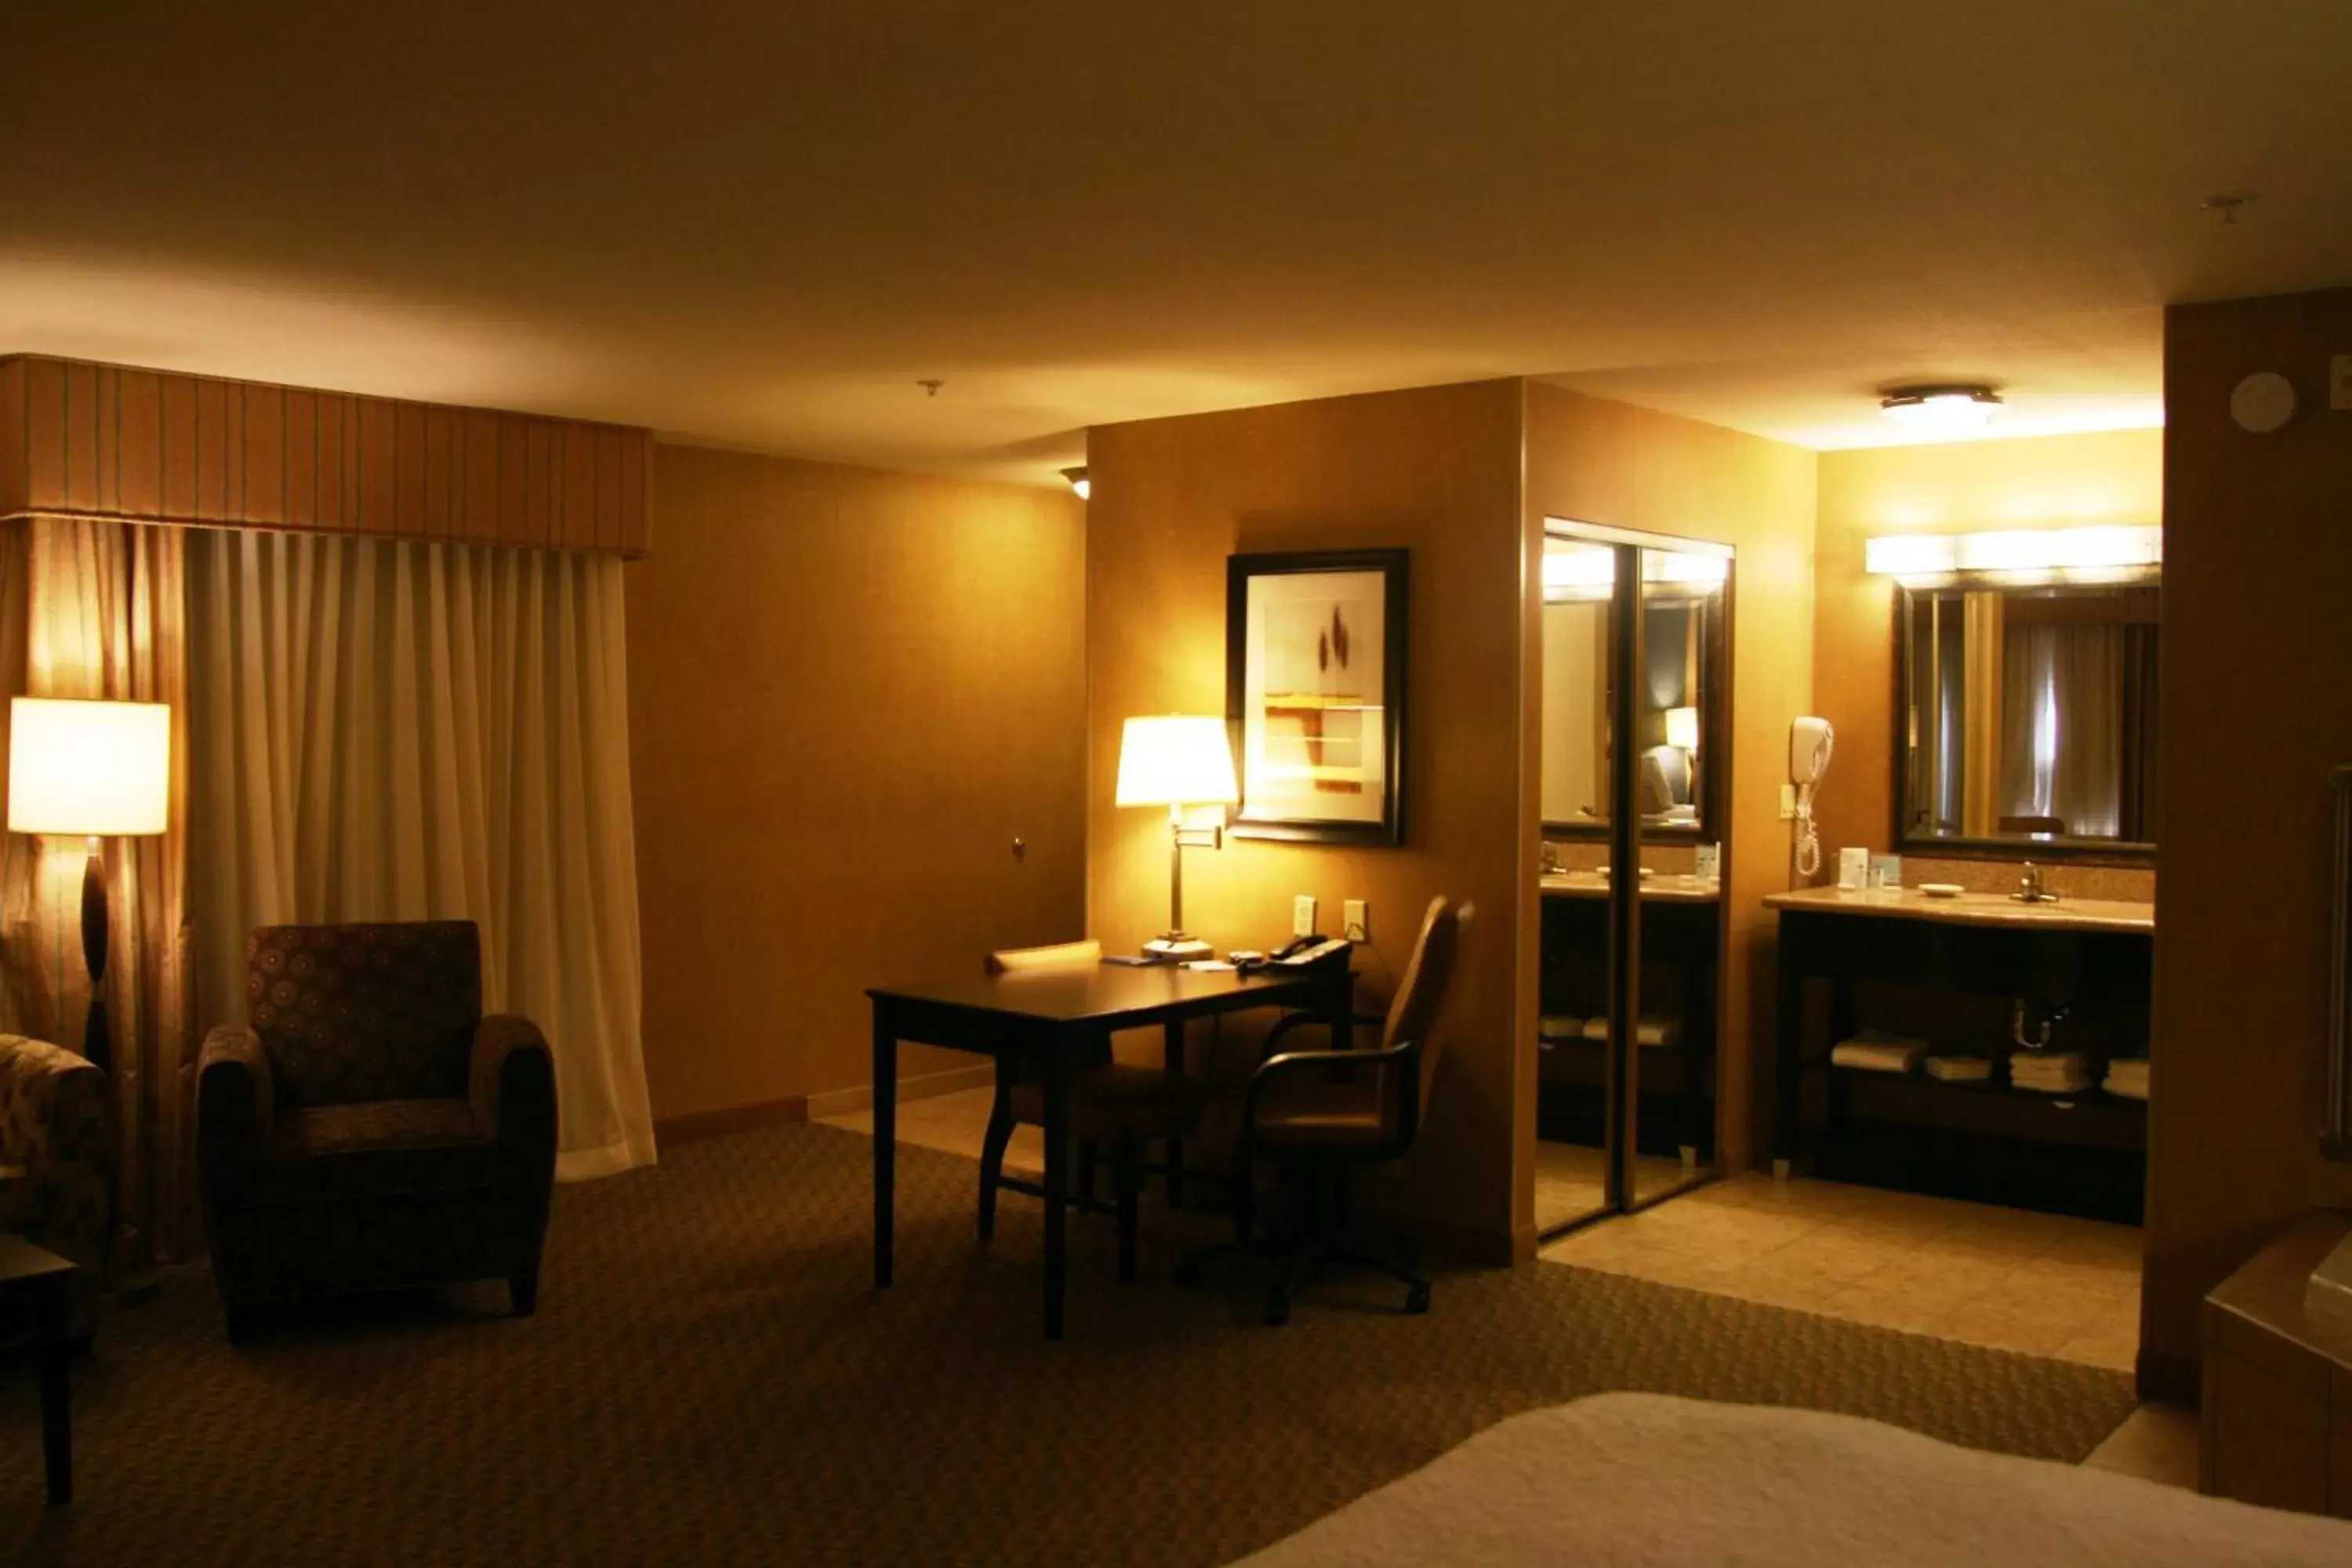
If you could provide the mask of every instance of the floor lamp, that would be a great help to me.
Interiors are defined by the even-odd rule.
[[[108,954],[108,912],[100,840],[104,837],[157,836],[167,830],[169,805],[170,708],[163,703],[19,698],[12,701],[9,745],[8,827],[11,832],[47,837],[87,838],[89,847],[82,888],[81,936],[91,988],[81,1054],[111,1077],[113,1064],[102,990]]]

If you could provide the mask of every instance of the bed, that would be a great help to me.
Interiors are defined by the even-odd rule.
[[[2113,1564],[2119,1568],[2258,1564],[2270,1568],[2343,1568],[2352,1562],[2352,1523],[2262,1510],[2112,1473],[1967,1449],[1872,1421],[1830,1414],[1617,1393],[1525,1414],[1502,1422],[1424,1467],[1244,1561],[1245,1568],[1398,1568],[1443,1563],[1517,1568],[1559,1564],[1740,1564],[1766,1568],[1851,1568],[1864,1564],[1979,1565]]]

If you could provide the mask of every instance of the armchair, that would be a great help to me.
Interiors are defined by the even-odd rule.
[[[0,1231],[11,1232],[79,1266],[69,1286],[68,1332],[85,1343],[93,1332],[105,1286],[113,1225],[115,1144],[110,1079],[102,1070],[70,1050],[22,1037],[0,1034]]]
[[[497,1277],[507,1280],[517,1316],[533,1312],[556,1152],[557,1111],[551,1055],[538,1027],[520,1016],[482,1015],[478,930],[469,921],[262,928],[247,942],[248,1026],[214,1028],[199,1062],[197,1136],[200,1184],[215,1279],[234,1340],[247,1332],[257,1310],[294,1298]]]

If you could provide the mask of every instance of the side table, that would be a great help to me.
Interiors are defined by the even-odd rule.
[[[68,1286],[77,1266],[15,1236],[0,1233],[0,1296],[28,1296],[36,1315],[47,1498],[52,1505],[70,1502],[72,1490],[70,1450]]]

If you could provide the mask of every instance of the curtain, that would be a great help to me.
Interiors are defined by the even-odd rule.
[[[481,928],[487,1005],[532,1017],[551,1040],[561,1108],[559,1176],[575,1180],[652,1162],[655,1155],[640,1039],[641,977],[628,758],[622,564],[616,558],[568,552],[245,531],[199,531],[189,540],[194,773],[191,897],[196,913],[198,994],[207,1021],[244,1017],[244,934],[264,923],[468,918]]]
[[[102,847],[110,936],[106,985],[118,1142],[116,1264],[131,1268],[191,1254],[200,1235],[192,1153],[195,1064],[186,902],[188,710],[183,536],[179,530],[42,517],[10,524],[0,537],[0,683],[6,694],[167,702],[173,709],[169,830],[158,837],[110,839]],[[1,1024],[12,1031],[79,1048],[90,997],[79,933],[80,887],[88,849],[79,840],[38,840],[10,834],[0,855]]]
[[[2124,628],[2112,625],[2049,623],[2011,626],[2006,636],[2000,798],[2002,815],[2055,817],[2072,837],[2115,837],[2120,833],[2124,748]]]

